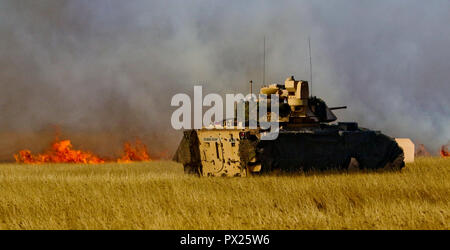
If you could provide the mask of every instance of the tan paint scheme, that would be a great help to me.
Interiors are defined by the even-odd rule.
[[[240,144],[239,133],[245,130],[216,129],[210,130],[206,129],[198,130],[199,143],[202,166],[201,176],[240,176],[244,177],[247,176],[247,171],[241,166],[240,161],[239,146]]]
[[[415,146],[411,139],[407,138],[395,138],[395,140],[398,144],[403,150],[405,159],[403,160],[407,163],[409,163],[414,162],[415,150]]]

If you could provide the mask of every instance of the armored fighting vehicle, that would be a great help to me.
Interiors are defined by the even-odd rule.
[[[219,126],[204,127],[200,129],[185,130],[183,137],[173,159],[183,164],[185,173],[203,176],[245,176],[274,172],[290,172],[316,170],[328,170],[332,169],[343,170],[350,168],[369,169],[401,169],[404,165],[404,156],[403,151],[394,139],[379,132],[359,127],[356,122],[342,122],[334,123],[337,119],[333,110],[347,107],[337,107],[331,108],[320,98],[310,96],[308,82],[289,77],[283,84],[272,84],[261,88],[260,93],[277,98],[279,105],[279,113],[277,120],[279,127],[278,137],[274,140],[261,140],[262,135],[268,131],[260,127],[258,122],[257,128],[251,128],[247,126],[236,126],[232,129],[227,128],[227,120]],[[233,125],[237,125],[235,120]]]

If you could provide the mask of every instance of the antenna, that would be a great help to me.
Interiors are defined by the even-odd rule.
[[[313,86],[312,71],[312,63],[311,48],[311,42],[310,44],[311,40],[309,36],[308,39],[309,51],[310,67],[310,75],[311,91],[311,95],[312,97]]]
[[[263,85],[265,85],[265,77],[266,61],[266,38],[264,35],[263,50]]]

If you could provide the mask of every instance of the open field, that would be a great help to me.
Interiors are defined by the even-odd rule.
[[[180,165],[171,162],[89,165],[32,165],[0,164],[0,229],[450,229],[450,159],[436,158],[418,158],[414,164],[409,164],[402,172],[366,173],[320,173],[291,176],[270,176],[246,178],[201,178],[185,176]]]

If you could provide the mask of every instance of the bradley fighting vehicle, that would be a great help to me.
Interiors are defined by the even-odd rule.
[[[379,132],[359,127],[356,122],[340,122],[332,124],[337,119],[332,111],[343,107],[329,108],[324,101],[318,98],[309,96],[308,81],[298,81],[290,76],[283,85],[275,84],[262,87],[259,93],[268,95],[275,94],[279,102],[279,133],[276,140],[261,140],[261,135],[266,131],[259,126],[255,129],[251,129],[247,126],[232,129],[226,128],[226,121],[220,126],[198,129],[185,130],[182,140],[174,156],[174,160],[183,164],[185,173],[196,174],[202,176],[245,176],[256,174],[269,173],[273,171],[289,172],[298,171],[338,169],[346,169],[351,166],[363,169],[401,169],[404,165],[404,158],[403,151],[394,139]]]

